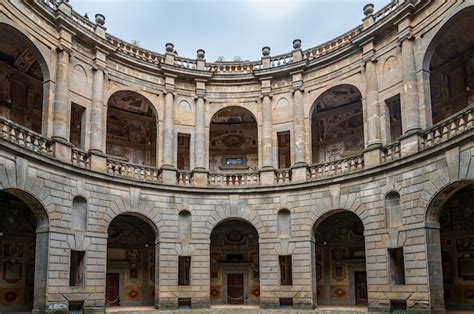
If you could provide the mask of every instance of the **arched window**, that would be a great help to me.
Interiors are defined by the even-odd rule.
[[[48,74],[44,60],[32,42],[25,36],[15,29],[7,25],[0,23],[0,115],[34,131],[38,133],[42,133],[43,109],[43,83],[47,78]]]
[[[256,120],[252,113],[246,109],[241,107],[232,106],[221,109],[212,117],[210,127],[209,167],[212,171],[231,170],[241,171],[258,169],[258,129]]]
[[[386,195],[385,200],[386,221],[386,225],[388,228],[402,225],[402,216],[400,200],[400,196],[398,192],[392,191]]]
[[[450,20],[437,34],[427,50],[427,56],[430,57],[429,63],[432,119],[434,124],[438,122],[470,105],[474,105],[474,49],[474,21],[472,17],[474,12],[474,8],[469,8],[459,13]]]
[[[287,209],[281,209],[278,213],[278,233],[280,238],[287,238],[291,237],[291,214],[289,210]]]
[[[311,119],[312,149],[313,163],[318,163],[340,159],[355,154],[360,153],[364,148],[364,139],[363,118],[362,99],[361,94],[357,88],[351,85],[338,85],[328,90],[318,97],[314,104]]]
[[[78,231],[86,231],[87,229],[87,202],[84,198],[80,196],[75,196],[72,203],[71,222],[72,229]]]
[[[156,166],[157,144],[157,116],[151,102],[141,95],[135,92],[129,91],[120,91],[113,94],[108,101],[107,118],[106,152],[108,155],[126,162],[151,166]]]
[[[185,239],[189,239],[191,238],[192,228],[192,217],[190,212],[186,210],[183,210],[179,212],[178,219],[178,237],[180,240]]]

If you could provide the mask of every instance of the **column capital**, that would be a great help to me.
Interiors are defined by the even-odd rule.
[[[398,42],[400,46],[405,40],[411,41],[413,41],[416,39],[415,35],[414,35],[411,27],[407,27],[398,33]]]
[[[61,44],[57,46],[55,50],[56,50],[56,53],[62,53],[64,52],[69,54],[67,55],[71,55],[72,51],[72,48],[69,47],[63,44]]]
[[[267,91],[263,92],[263,90],[260,96],[260,98],[261,100],[265,98],[266,97],[270,97],[268,98],[272,99],[274,95],[272,91]]]
[[[195,98],[194,96],[195,100],[196,100],[200,98],[204,99],[205,101],[206,97],[206,91],[202,89],[196,89]]]

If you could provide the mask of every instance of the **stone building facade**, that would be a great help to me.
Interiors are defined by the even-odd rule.
[[[364,7],[363,24],[320,46],[302,50],[301,40],[294,40],[292,52],[273,57],[269,47],[263,47],[261,60],[250,62],[206,62],[204,50],[198,50],[196,59],[179,57],[170,43],[163,55],[131,45],[106,32],[104,15],[97,14],[94,22],[78,14],[66,0],[6,0],[0,2],[0,311],[49,311],[65,309],[102,313],[107,307],[152,306],[162,309],[207,308],[214,304],[253,304],[265,308],[315,309],[320,306],[361,305],[375,312],[406,309],[411,312],[443,313],[450,309],[474,310],[474,30],[474,1],[396,0],[376,12],[371,4]]]

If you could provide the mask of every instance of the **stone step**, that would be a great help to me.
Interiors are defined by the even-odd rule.
[[[212,313],[219,314],[242,314],[243,311],[246,314],[262,314],[266,313],[275,314],[288,314],[286,313],[299,314],[313,313],[322,314],[332,314],[336,313],[345,314],[358,314],[367,312],[367,308],[361,307],[326,307],[313,310],[276,309],[261,309],[257,307],[245,307],[247,306],[239,307],[230,307],[221,306],[208,309],[191,309],[165,310],[161,311],[153,308],[115,308],[112,310],[107,310],[107,314],[138,314],[142,313],[151,314],[208,314]]]

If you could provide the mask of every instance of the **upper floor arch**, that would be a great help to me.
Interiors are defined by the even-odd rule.
[[[474,104],[474,31],[474,23],[472,17],[474,13],[474,5],[465,3],[449,13],[438,26],[425,35],[421,45],[426,45],[420,65],[422,72],[426,74],[424,78],[425,94],[427,104],[426,120],[435,124],[468,106]]]
[[[336,160],[360,152],[364,149],[364,118],[362,102],[362,95],[358,88],[352,85],[345,84],[335,86],[327,90],[319,96],[313,104],[311,114],[312,162],[316,163]]]
[[[0,89],[1,93],[0,98],[0,107],[1,115],[13,121],[38,133],[47,133],[47,119],[48,115],[47,108],[43,103],[47,103],[49,94],[49,84],[45,83],[50,80],[50,73],[49,68],[43,55],[31,39],[17,28],[13,26],[0,21]]]

